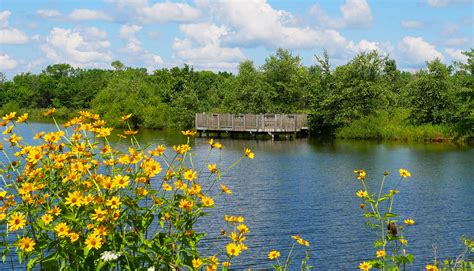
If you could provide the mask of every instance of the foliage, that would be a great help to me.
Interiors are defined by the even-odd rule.
[[[408,241],[404,234],[405,226],[399,225],[403,222],[393,210],[393,202],[396,196],[401,191],[397,190],[403,179],[410,177],[411,173],[405,169],[400,169],[400,178],[397,185],[388,191],[384,191],[384,187],[386,179],[389,173],[385,172],[378,191],[372,192],[367,185],[366,180],[367,176],[365,170],[353,170],[357,174],[357,178],[361,183],[364,190],[357,191],[356,196],[362,200],[360,207],[364,211],[363,216],[367,220],[366,225],[375,233],[376,237],[374,241],[375,255],[372,259],[361,263],[359,267],[362,270],[368,270],[373,267],[382,270],[406,270],[406,266],[411,264],[415,258],[413,254],[407,253],[408,247]],[[403,221],[407,228],[414,225],[415,221],[411,218],[407,218]]]
[[[410,113],[410,111],[406,109],[395,109],[390,111],[386,110],[381,110],[352,122],[350,125],[341,128],[336,131],[336,137],[350,139],[372,139],[395,140],[411,141],[438,140],[450,140],[458,136],[454,128],[447,124],[430,124],[412,125],[408,120]]]
[[[474,137],[474,50],[466,51],[467,63],[455,62],[448,66],[436,60],[427,63],[426,67],[412,73],[399,70],[396,61],[375,51],[359,53],[346,63],[333,68],[327,52],[315,57],[316,63],[308,67],[303,65],[301,58],[284,49],[277,49],[275,53],[266,58],[264,63],[258,66],[250,60],[241,61],[236,75],[226,72],[198,71],[187,65],[150,71],[144,69],[127,67],[118,60],[112,62],[109,70],[75,68],[67,64],[48,65],[40,74],[23,73],[15,75],[10,81],[0,75],[0,110],[4,113],[56,107],[72,112],[86,110],[101,114],[112,126],[122,126],[123,122],[116,122],[124,112],[133,112],[132,126],[144,128],[191,128],[197,112],[236,113],[310,113],[311,135],[337,136],[340,130],[351,127],[360,120],[400,111],[407,112],[409,116],[401,120],[399,133],[389,137],[402,138],[413,135],[415,140],[424,139],[420,134],[444,134],[447,126],[457,137]],[[371,130],[357,135],[372,137]],[[434,133],[424,133],[425,128]]]
[[[222,270],[227,270],[233,260],[248,249],[244,243],[250,231],[243,217],[224,215],[226,227],[221,234],[229,241],[222,252],[212,255],[200,255],[198,245],[207,232],[197,232],[195,226],[201,217],[209,213],[221,196],[228,196],[233,193],[222,181],[222,176],[244,159],[254,159],[255,155],[250,149],[245,148],[240,159],[225,168],[220,161],[210,161],[211,153],[221,151],[223,147],[220,143],[211,139],[206,160],[202,165],[195,164],[189,139],[197,133],[189,130],[181,132],[188,138],[186,143],[174,146],[168,151],[164,145],[142,147],[135,137],[129,121],[134,118],[131,113],[120,118],[128,127],[119,137],[130,141],[130,146],[126,152],[115,149],[108,141],[112,131],[98,115],[82,110],[79,115],[64,123],[62,128],[55,122],[58,131],[40,132],[32,139],[24,139],[16,131],[18,124],[28,122],[28,114],[18,115],[14,112],[4,115],[2,125],[7,127],[4,133],[7,146],[0,142],[0,150],[8,163],[0,165],[0,177],[3,183],[0,193],[0,243],[3,264],[7,260],[6,256],[15,250],[19,264],[26,263],[27,269],[58,270],[180,270],[184,268],[191,270],[217,270],[220,264]],[[298,235],[295,241],[305,246],[310,245]],[[56,109],[52,108],[45,112],[45,116],[56,114]],[[308,267],[309,253],[301,265]]]

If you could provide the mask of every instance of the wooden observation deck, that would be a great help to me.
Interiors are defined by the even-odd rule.
[[[197,113],[195,117],[195,127],[199,134],[203,133],[217,133],[219,136],[222,131],[231,134],[236,133],[251,133],[249,134],[266,133],[274,137],[274,135],[283,134],[290,135],[302,132],[306,133],[308,130],[307,120],[308,118],[307,114],[230,114],[226,113],[222,114],[214,113]]]

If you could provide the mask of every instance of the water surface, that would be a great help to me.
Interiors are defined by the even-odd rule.
[[[202,254],[211,255],[223,251],[227,240],[219,235],[224,214],[243,215],[251,231],[246,243],[250,250],[238,257],[237,268],[269,268],[270,262],[265,258],[271,249],[280,250],[284,256],[293,243],[291,235],[298,234],[311,242],[312,264],[321,270],[355,270],[358,263],[374,255],[373,243],[374,237],[364,222],[355,192],[361,188],[361,183],[354,178],[353,169],[365,169],[368,173],[368,183],[374,190],[385,170],[390,172],[387,184],[392,186],[399,182],[398,168],[408,168],[412,173],[412,177],[402,181],[399,187],[400,192],[394,205],[394,210],[404,218],[413,218],[417,223],[406,231],[409,242],[408,250],[416,256],[415,264],[409,270],[418,270],[433,259],[433,246],[437,247],[437,258],[456,257],[463,249],[461,235],[474,236],[474,147],[440,143],[413,143],[335,140],[325,141],[302,139],[287,141],[220,139],[225,148],[211,156],[212,161],[220,161],[226,167],[242,156],[243,147],[249,147],[257,154],[254,160],[245,159],[224,177],[224,181],[234,192],[233,196],[217,198],[212,215],[204,217],[197,227],[210,233],[202,242]],[[137,136],[142,145],[171,144],[185,143],[185,138],[173,131],[144,131]],[[209,147],[205,138],[195,138],[190,144],[197,153],[196,162],[202,162]],[[50,124],[34,124],[34,130],[54,130],[54,126]],[[123,142],[114,142],[122,147],[127,147]],[[20,127],[26,133],[32,133],[24,127]]]

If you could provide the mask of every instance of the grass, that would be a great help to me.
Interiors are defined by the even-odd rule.
[[[433,141],[456,140],[460,138],[460,134],[455,130],[453,126],[447,125],[437,125],[433,124],[415,125],[410,124],[407,120],[409,113],[407,110],[394,110],[393,112],[383,111],[368,116],[355,121],[350,125],[339,129],[336,133],[336,138],[351,139],[374,139],[391,140],[414,141]]]

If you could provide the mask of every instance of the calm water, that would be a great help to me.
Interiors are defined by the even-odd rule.
[[[251,231],[247,243],[249,250],[240,256],[239,267],[265,268],[271,266],[265,256],[272,249],[279,249],[285,256],[292,243],[290,235],[297,234],[311,242],[312,264],[321,270],[355,270],[359,262],[374,255],[373,242],[374,238],[361,217],[360,202],[355,193],[360,188],[360,183],[355,179],[352,170],[362,168],[368,171],[368,181],[373,188],[379,182],[384,171],[392,172],[387,185],[398,183],[398,168],[408,168],[412,173],[412,177],[402,182],[399,188],[401,191],[393,208],[402,218],[409,217],[416,219],[416,225],[408,228],[409,251],[417,257],[410,270],[420,270],[423,264],[433,260],[433,245],[437,246],[438,258],[453,257],[462,252],[461,235],[474,236],[474,147],[449,144],[426,144],[382,143],[363,141],[322,141],[303,139],[288,141],[239,140],[221,139],[224,149],[221,154],[222,164],[229,165],[241,156],[244,147],[249,147],[257,154],[254,160],[245,160],[224,177],[224,181],[234,192],[233,196],[218,198],[213,214],[202,219],[199,223],[200,228],[210,233],[202,243],[203,254],[210,255],[222,250],[227,241],[218,235],[223,223],[223,214],[243,215]],[[139,141],[144,144],[164,144],[169,145],[181,143],[186,139],[173,132],[143,131],[139,135]],[[195,151],[203,153],[208,151],[207,139],[197,138],[190,143]],[[53,130],[54,126],[47,124],[37,124],[34,129]],[[210,158],[217,162],[220,157],[216,154]],[[201,161],[205,158],[198,155],[197,160]]]

